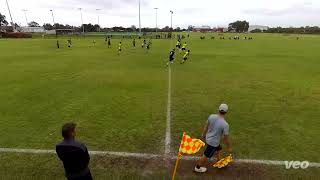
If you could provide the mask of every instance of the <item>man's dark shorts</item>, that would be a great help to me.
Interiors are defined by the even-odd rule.
[[[204,155],[208,158],[210,158],[208,159],[212,158],[215,153],[216,152],[222,150],[222,147],[219,145],[218,147],[214,147],[207,144],[207,146],[204,152]]]

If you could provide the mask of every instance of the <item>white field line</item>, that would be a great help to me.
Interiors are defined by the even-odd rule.
[[[89,151],[90,155],[108,155],[120,157],[134,158],[151,159],[157,159],[155,158],[163,159],[168,158],[168,157],[173,160],[177,157],[173,155],[168,156],[166,155],[142,153],[118,152],[106,151]],[[15,153],[36,154],[56,154],[55,150],[51,150],[31,149],[24,149],[4,148],[0,148],[0,153]],[[273,165],[281,165],[285,166],[285,161],[265,160],[244,159],[235,159],[234,163],[245,163],[252,164]],[[184,156],[183,159],[186,160],[196,160],[200,157],[192,156]],[[313,167],[320,168],[320,163],[310,162],[308,167]]]
[[[166,126],[165,143],[165,155],[168,157],[171,151],[171,68],[169,63],[168,70],[168,91],[167,108],[167,115]]]

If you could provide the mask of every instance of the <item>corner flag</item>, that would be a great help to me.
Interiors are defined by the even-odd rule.
[[[195,154],[203,147],[205,146],[205,143],[199,139],[193,139],[188,135],[185,134],[187,133],[183,133],[183,135],[179,150],[179,153],[190,155]]]
[[[196,154],[201,148],[205,146],[205,143],[199,139],[194,139],[192,138],[184,132],[182,138],[181,143],[180,145],[178,154],[175,165],[172,177],[172,180],[176,179],[175,178],[176,173],[179,162],[182,157],[183,154],[188,155]]]

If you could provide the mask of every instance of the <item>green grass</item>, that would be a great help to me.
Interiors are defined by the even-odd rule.
[[[166,73],[163,69],[159,59],[152,58],[161,56],[161,49],[147,54],[139,48],[136,53],[130,52],[118,56],[116,50],[108,50],[102,43],[90,49],[87,41],[74,40],[74,47],[70,49],[65,48],[56,50],[54,40],[1,40],[0,47],[3,52],[0,56],[0,97],[1,101],[0,106],[1,119],[0,126],[0,147],[36,148],[53,148],[55,143],[60,140],[60,129],[63,122],[73,121],[78,124],[78,137],[87,144],[91,150],[107,150],[141,152],[161,152],[161,148],[156,150],[152,148],[162,145],[165,129],[166,91]],[[154,46],[165,45],[165,42]]]
[[[153,40],[153,46],[148,54],[141,48],[138,40],[136,49],[131,49],[131,40],[124,40],[124,52],[118,57],[116,47],[119,40],[113,40],[113,49],[108,49],[104,44],[104,38],[97,40],[96,46],[92,47],[92,38],[73,39],[74,47],[67,49],[65,40],[60,39],[62,49],[56,49],[54,39],[0,40],[0,147],[17,148],[53,149],[56,143],[61,140],[60,129],[63,122],[72,121],[78,124],[77,133],[79,140],[84,142],[90,150],[123,151],[130,152],[163,153],[166,126],[167,72],[164,66],[171,43],[167,40]],[[319,133],[320,103],[320,37],[308,35],[301,37],[299,41],[295,40],[296,35],[286,36],[275,34],[254,34],[254,41],[218,40],[211,40],[208,34],[206,40],[199,40],[200,34],[192,34],[192,38],[188,41],[191,52],[190,61],[183,65],[178,64],[183,55],[176,55],[177,60],[172,67],[172,122],[173,150],[177,150],[177,146],[182,132],[186,130],[191,136],[199,137],[206,119],[211,113],[215,113],[218,105],[223,102],[228,103],[231,111],[227,116],[230,128],[234,152],[237,158],[284,160],[307,160],[320,163],[320,157],[317,153],[320,142]],[[21,166],[27,161],[24,156],[20,164],[8,164],[7,168]],[[10,155],[4,154],[0,160],[1,165]],[[32,177],[32,166],[24,174]],[[55,164],[57,160],[52,157],[47,160]],[[61,173],[54,176],[61,179]],[[8,176],[15,171],[10,169]],[[136,171],[132,174],[141,174]]]
[[[320,37],[305,37],[298,41],[292,38],[277,36],[277,40],[274,36],[256,36],[254,41],[247,41],[193,40],[191,62],[181,66],[175,66],[173,72],[173,129],[176,143],[180,137],[182,129],[196,136],[201,135],[203,125],[210,113],[215,113],[219,104],[224,102],[230,105],[230,112],[227,117],[229,123],[235,153],[238,157],[245,158],[285,160],[291,159],[306,160],[320,162],[320,156],[316,153],[320,142],[318,123],[320,116],[320,76],[319,72],[320,46]]]
[[[0,163],[0,179],[3,180],[58,180],[65,179],[63,166],[62,164],[55,155],[47,155],[17,154],[6,153],[4,154],[0,154],[1,161],[5,161],[8,163]],[[91,156],[90,168],[92,172],[92,176],[96,179],[148,179],[153,178],[162,179],[167,176],[163,169],[156,168],[157,171],[152,174],[148,173],[145,168],[153,170],[151,169],[153,168],[145,167],[145,162],[141,161],[140,165],[135,162],[119,158],[115,158],[106,156]],[[133,164],[136,169],[132,168]]]

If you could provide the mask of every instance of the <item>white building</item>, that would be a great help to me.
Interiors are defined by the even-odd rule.
[[[21,32],[30,33],[45,33],[45,31],[44,27],[21,27]]]
[[[211,32],[212,30],[210,26],[204,25],[203,26],[193,27],[193,32]]]
[[[250,25],[248,31],[251,32],[253,30],[258,29],[262,31],[267,30],[270,28],[268,26],[256,25]]]

